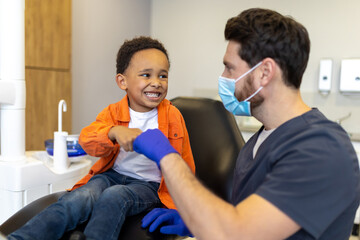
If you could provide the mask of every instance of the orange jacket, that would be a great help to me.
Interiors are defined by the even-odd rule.
[[[114,126],[120,125],[128,127],[130,117],[127,94],[123,99],[116,103],[110,105],[106,108],[97,116],[96,121],[92,123],[88,126],[82,129],[79,139],[80,144],[87,153],[92,156],[101,157],[91,168],[88,174],[85,176],[73,186],[72,190],[77,188],[87,183],[92,176],[104,172],[113,167],[120,149],[119,143],[113,143],[108,137],[109,130]],[[189,140],[188,132],[187,131],[184,120],[179,110],[171,104],[169,100],[164,99],[158,106],[158,124],[159,128],[169,140],[172,146],[177,150],[193,172],[195,172],[195,166]],[[162,177],[158,193],[160,200],[166,207],[176,209],[175,205],[172,200]]]

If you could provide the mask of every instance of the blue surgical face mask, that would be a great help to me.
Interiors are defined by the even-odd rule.
[[[230,112],[235,115],[242,116],[251,116],[251,109],[249,100],[253,97],[263,88],[262,86],[254,93],[246,99],[243,101],[239,102],[235,96],[235,86],[236,82],[243,78],[247,75],[251,73],[253,71],[259,66],[260,66],[262,62],[259,62],[259,63],[238,78],[236,79],[231,79],[220,76],[218,82],[218,92],[226,109]]]

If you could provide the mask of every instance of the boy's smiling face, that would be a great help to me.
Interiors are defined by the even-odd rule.
[[[116,81],[119,87],[127,92],[131,109],[138,112],[147,112],[158,106],[161,101],[166,97],[168,86],[168,79],[169,63],[165,54],[161,50],[150,48],[152,49],[147,49],[136,52],[132,57],[128,67],[124,72],[124,74],[117,74]]]

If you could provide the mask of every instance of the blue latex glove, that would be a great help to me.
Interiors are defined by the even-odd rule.
[[[165,156],[171,153],[178,153],[172,146],[169,141],[163,133],[158,129],[149,129],[138,136],[135,140],[133,144],[133,149],[137,152],[144,155],[148,158],[152,160],[157,163],[157,164],[160,169],[160,160]]]
[[[150,232],[154,232],[161,224],[160,232],[164,234],[174,234],[182,236],[188,236],[193,237],[193,236],[184,223],[176,209],[155,208],[144,217],[142,221],[142,227],[145,228],[150,225],[149,230]]]

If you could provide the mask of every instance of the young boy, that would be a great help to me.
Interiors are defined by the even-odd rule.
[[[97,117],[95,122],[84,128],[80,135],[80,144],[89,155],[101,157],[92,167],[88,174],[75,185],[71,192],[67,193],[54,204],[28,222],[24,227],[9,235],[9,239],[58,239],[67,231],[74,229],[78,224],[89,220],[84,232],[87,239],[117,239],[126,216],[134,215],[163,204],[168,208],[176,208],[168,192],[159,168],[155,163],[144,156],[133,151],[133,140],[145,130],[158,128],[166,135],[174,148],[179,152],[194,173],[195,168],[187,131],[182,115],[166,98],[168,84],[168,73],[170,65],[166,49],[159,41],[146,37],[139,37],[123,43],[117,55],[117,69],[116,82],[120,89],[125,90],[127,94],[122,100],[105,108]]]

